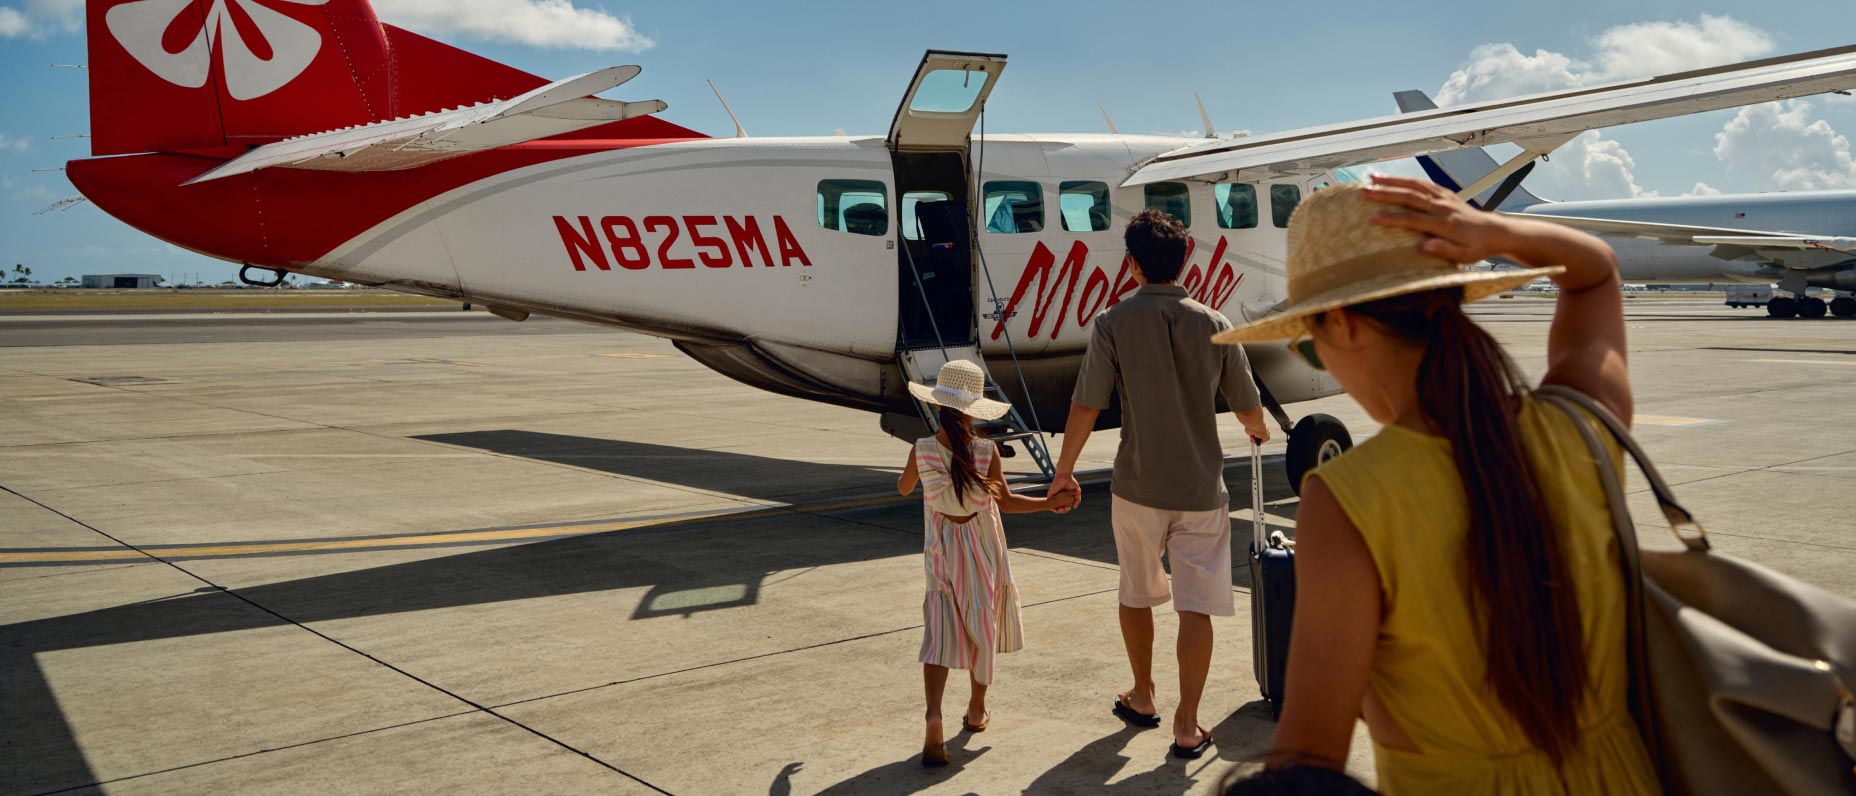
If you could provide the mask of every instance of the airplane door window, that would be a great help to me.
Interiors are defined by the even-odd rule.
[[[1291,184],[1277,184],[1270,187],[1270,197],[1273,225],[1279,228],[1287,228],[1291,215],[1301,200],[1302,194],[1299,186]]]
[[[889,229],[885,185],[879,181],[834,179],[819,181],[817,195],[817,209],[820,226],[825,229],[863,235],[878,236],[885,235]]]
[[[912,191],[902,194],[899,206],[902,237],[911,240],[921,240],[923,236],[921,224],[917,216],[917,205],[922,202],[934,202],[951,200],[951,196],[947,192],[937,191]]]
[[[1258,207],[1256,189],[1254,185],[1246,184],[1219,184],[1214,187],[1214,205],[1217,212],[1217,227],[1225,229],[1250,229],[1258,226]]]
[[[1147,209],[1160,210],[1173,216],[1186,226],[1191,226],[1190,199],[1189,187],[1183,183],[1173,182],[1150,183],[1144,187],[1145,206]]]
[[[1060,213],[1062,228],[1067,231],[1076,232],[1106,231],[1110,225],[1109,189],[1106,183],[1098,181],[1065,181],[1060,184]]]
[[[984,183],[983,209],[987,219],[986,230],[992,233],[1035,233],[1043,230],[1043,213],[1041,187],[1037,182],[1023,181],[996,181]]]

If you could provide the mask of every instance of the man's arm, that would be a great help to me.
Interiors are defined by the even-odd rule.
[[[1091,338],[1079,371],[1063,436],[1062,448],[1049,494],[1055,495],[1061,492],[1074,492],[1075,506],[1080,505],[1081,489],[1073,474],[1074,468],[1103,408],[1108,406],[1114,390],[1116,370],[1113,341],[1103,320],[1098,318],[1092,331]]]
[[[1242,345],[1224,346],[1220,391],[1250,438],[1258,445],[1271,439],[1261,402],[1261,397]]]
[[[1073,493],[1072,509],[1081,502],[1081,488],[1073,473],[1075,464],[1094,427],[1101,410],[1072,402],[1068,419],[1063,434],[1061,453],[1055,469],[1055,474],[1047,494],[1053,497],[1065,493]]]

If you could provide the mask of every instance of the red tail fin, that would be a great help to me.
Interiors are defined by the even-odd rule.
[[[262,144],[288,137],[513,96],[545,84],[541,78],[379,22],[368,0],[89,0],[87,11],[93,154],[202,150]]]

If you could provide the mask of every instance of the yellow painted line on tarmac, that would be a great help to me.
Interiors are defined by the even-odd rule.
[[[343,552],[434,546],[505,543],[534,539],[562,538],[633,530],[674,528],[722,520],[739,521],[799,513],[825,513],[905,503],[921,498],[887,493],[808,504],[773,504],[759,507],[719,509],[637,519],[587,523],[567,523],[473,531],[426,533],[354,538],[238,543],[212,543],[147,546],[146,552],[162,558],[236,557]],[[0,550],[0,566],[66,565],[148,560],[143,551],[124,547],[105,549]],[[1106,470],[1096,478],[1080,472],[1084,485],[1106,481]]]
[[[1752,359],[1746,361],[1760,363],[1830,365],[1837,366],[1856,366],[1856,360],[1826,360],[1792,359],[1763,358],[1761,359]]]
[[[1633,415],[1633,425],[1642,425],[1672,427],[1687,427],[1705,425],[1722,422],[1716,419],[1646,415]]]

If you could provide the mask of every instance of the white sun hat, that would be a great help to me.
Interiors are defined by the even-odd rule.
[[[1010,409],[1010,404],[985,397],[985,376],[978,365],[967,360],[955,359],[945,363],[940,369],[933,387],[913,382],[908,385],[910,392],[918,399],[929,404],[952,408],[976,419],[993,420],[1004,416]]]

